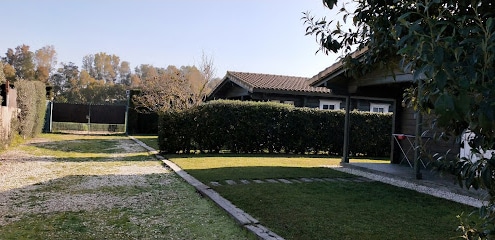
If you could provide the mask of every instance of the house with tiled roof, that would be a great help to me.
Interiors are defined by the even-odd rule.
[[[297,107],[306,107],[328,109],[341,109],[343,97],[333,93],[331,89],[324,87],[314,87],[309,84],[310,78],[267,74],[228,71],[224,78],[212,91],[206,100],[222,99],[261,101],[277,102],[291,104]]]
[[[423,122],[421,115],[403,103],[405,89],[414,86],[412,74],[398,69],[392,74],[390,70],[378,67],[367,74],[354,78],[341,60],[324,69],[310,78],[254,73],[233,72],[229,71],[221,81],[208,96],[207,100],[220,99],[230,99],[260,101],[272,101],[292,104],[297,107],[307,107],[325,109],[336,109],[355,110],[375,112],[393,112],[393,129],[391,129],[391,162],[400,163],[405,159],[415,159],[416,148],[411,148],[415,138],[421,138],[429,143],[427,151],[445,152],[449,148],[451,154],[458,154],[459,144],[452,141],[448,142],[438,142],[421,132],[421,125],[428,125],[428,115]],[[367,49],[363,49],[352,54],[353,58],[359,59],[366,53]],[[348,161],[348,148],[344,147],[343,161]],[[401,140],[395,136],[407,136],[410,140]],[[416,175],[419,176],[419,168],[416,168]],[[346,119],[350,116],[346,110]],[[407,161],[412,167],[412,161]],[[414,161],[415,169],[418,165]],[[348,124],[345,129],[349,129]]]
[[[326,87],[332,89],[334,92],[347,97],[346,101],[349,105],[349,109],[363,109],[366,104],[370,103],[370,109],[382,106],[389,109],[393,114],[393,128],[391,131],[391,161],[394,163],[408,163],[412,168],[414,164],[416,178],[422,178],[419,169],[426,166],[428,162],[427,157],[423,156],[416,144],[423,144],[423,153],[448,153],[447,156],[451,157],[459,153],[460,148],[459,143],[452,139],[449,141],[437,141],[434,137],[436,129],[431,129],[432,123],[432,115],[424,115],[412,108],[407,106],[404,101],[404,93],[406,89],[417,86],[414,82],[412,72],[404,71],[397,66],[393,71],[385,67],[376,66],[372,71],[357,77],[351,76],[343,61],[339,61],[318,73],[308,80],[310,86],[317,87]],[[363,49],[354,53],[351,57],[358,59],[366,53],[367,49]],[[426,163],[414,160],[423,158]],[[344,153],[344,159],[348,159],[347,153]]]
[[[317,81],[320,76],[327,76],[326,73],[331,73],[342,68],[333,65],[312,78],[279,75],[228,71],[224,78],[212,91],[208,96],[206,100],[225,99],[249,101],[267,101],[291,104],[297,107],[306,107],[334,110],[345,109],[345,95],[341,95],[344,91],[337,87],[333,88],[329,86],[324,82]],[[361,100],[356,100],[351,109],[363,111],[392,112],[391,103],[387,101],[363,99]],[[319,83],[319,86],[314,86]]]

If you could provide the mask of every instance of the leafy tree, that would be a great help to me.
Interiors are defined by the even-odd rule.
[[[378,65],[388,65],[390,69],[398,66],[393,63],[401,61],[400,67],[405,71],[413,71],[413,77],[416,87],[408,92],[407,96],[413,107],[425,113],[434,113],[434,124],[442,129],[442,136],[453,137],[459,139],[466,128],[474,133],[474,139],[468,143],[479,160],[473,161],[467,158],[450,159],[441,153],[437,155],[439,160],[444,161],[442,167],[447,167],[456,173],[462,186],[486,189],[489,194],[489,204],[480,209],[480,225],[465,225],[460,228],[464,232],[463,238],[495,238],[495,155],[487,158],[481,153],[495,146],[495,19],[494,3],[490,0],[414,0],[394,1],[372,0],[354,0],[358,7],[352,12],[348,12],[344,6],[341,10],[344,23],[350,16],[353,21],[353,29],[345,30],[340,23],[315,18],[308,13],[304,15],[307,34],[315,34],[323,52],[344,50],[347,54],[344,61],[355,77],[368,72]],[[350,54],[354,47],[367,50],[362,59],[353,59]],[[324,4],[330,8],[337,6],[337,0],[323,0]]]
[[[23,44],[16,47],[15,51],[9,48],[3,61],[7,63],[15,69],[15,73],[17,78],[28,80],[35,80],[35,72],[34,53],[30,49],[28,45]]]
[[[48,82],[49,78],[57,63],[57,54],[53,45],[49,45],[41,48],[36,51],[34,57],[35,57],[36,67],[36,79],[45,83]]]
[[[4,72],[4,66],[2,62],[0,60],[0,83],[5,83],[7,79],[6,78]]]
[[[3,69],[3,73],[4,73],[6,79],[12,82],[14,82],[16,79],[16,71],[14,67],[8,63],[4,63]]]
[[[130,86],[131,84],[131,70],[130,63],[127,61],[122,61],[119,68],[119,80],[118,82],[127,86]]]
[[[87,55],[83,57],[83,64],[82,69],[87,71],[90,76],[98,80],[102,80],[106,83],[116,83],[118,79],[120,71],[120,58],[115,55],[111,55],[103,52],[99,52],[101,53]],[[128,61],[124,66],[124,74],[129,73],[130,68]]]
[[[49,82],[53,87],[54,94],[55,96],[54,101],[59,102],[67,102],[68,100],[65,94],[72,87],[71,83],[75,83],[79,77],[79,71],[78,66],[71,62],[67,63],[61,63],[62,67],[57,69],[57,72],[51,76]]]

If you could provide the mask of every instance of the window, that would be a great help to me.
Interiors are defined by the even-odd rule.
[[[376,103],[370,103],[370,112],[383,113],[388,113],[389,111],[390,104]]]
[[[320,100],[320,109],[325,110],[340,110],[340,105],[341,101],[333,100]]]

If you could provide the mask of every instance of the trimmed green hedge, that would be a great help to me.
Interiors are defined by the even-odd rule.
[[[160,150],[165,153],[188,153],[195,149],[204,152],[218,152],[223,149],[236,153],[277,152],[294,153],[323,153],[338,155],[342,154],[344,126],[344,112],[304,108],[296,108],[290,105],[265,102],[256,102],[217,100],[184,111],[164,113],[160,116],[158,129]],[[353,155],[376,156],[388,156],[390,152],[390,139],[392,124],[392,115],[375,113],[352,111],[351,116],[351,126],[350,149]]]
[[[34,81],[20,80],[14,83],[17,90],[17,104],[21,111],[18,116],[19,120],[19,128],[18,130],[20,135],[25,138],[28,137],[34,137],[41,133],[44,125],[45,116],[46,112],[46,89],[45,84],[39,81]]]

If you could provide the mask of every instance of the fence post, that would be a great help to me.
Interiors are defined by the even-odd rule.
[[[89,103],[88,108],[88,118],[87,116],[88,120],[88,134],[90,134],[91,128],[91,103]]]
[[[124,126],[125,130],[125,134],[128,135],[128,116],[130,100],[130,90],[126,90],[126,95],[127,101],[126,105],[125,118]]]

